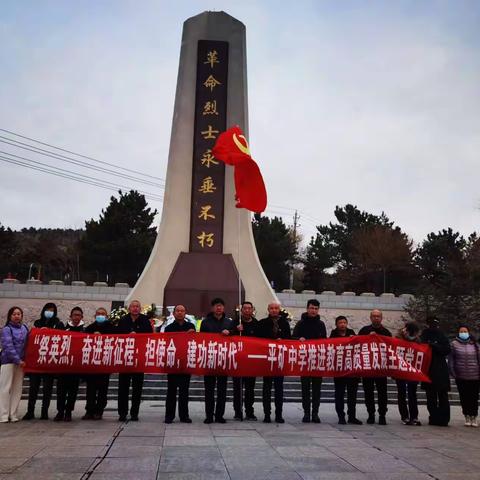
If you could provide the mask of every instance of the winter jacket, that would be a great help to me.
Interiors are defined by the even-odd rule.
[[[246,322],[242,320],[243,330],[241,333],[242,336],[249,336],[253,337],[258,335],[257,334],[258,320],[252,316],[251,320],[252,321]],[[234,328],[233,333],[237,335],[241,334],[240,333],[237,328],[239,324],[239,319],[235,319],[234,321],[233,319],[233,326]]]
[[[262,338],[277,339],[291,339],[291,332],[290,325],[288,321],[284,316],[278,316],[278,330],[277,335],[274,335],[273,327],[274,323],[273,319],[270,316],[260,320],[257,326],[257,336]]]
[[[451,343],[451,351],[448,360],[449,370],[452,377],[461,380],[480,380],[480,350],[478,344],[473,340],[471,338],[466,341],[456,338]]]
[[[191,330],[195,331],[195,325],[185,319],[181,324],[175,320],[175,321],[165,327],[165,332],[187,332]]]
[[[99,334],[110,334],[117,333],[114,326],[110,321],[100,322],[95,321],[86,327],[85,328],[85,333],[94,334],[98,333]]]
[[[390,331],[381,325],[379,327],[375,327],[371,324],[366,326],[362,327],[358,333],[358,335],[368,335],[373,332],[379,335],[387,336],[392,337],[392,335]]]
[[[342,336],[337,328],[336,328],[331,331],[330,338],[341,338],[354,336],[356,335],[354,330],[352,329],[347,328],[346,330],[346,334],[343,336]]]
[[[134,322],[130,314],[127,314],[120,319],[116,329],[115,333],[122,334],[128,334],[133,332],[138,333],[153,333],[153,329],[150,321],[146,315],[140,314]]]
[[[294,328],[293,334],[293,338],[297,339],[301,338],[310,339],[317,339],[326,338],[327,334],[326,330],[325,323],[321,320],[319,314],[314,317],[308,317],[307,313],[303,313],[300,320],[297,323]]]
[[[25,359],[25,349],[29,332],[27,327],[23,324],[17,324],[9,323],[3,327],[1,334],[1,342],[2,346],[1,357],[1,364],[18,364]]]
[[[437,327],[429,327],[423,331],[420,338],[422,342],[430,345],[432,352],[432,357],[429,372],[429,376],[431,380],[431,384],[435,389],[450,391],[450,384],[449,371],[447,363],[447,357],[450,353],[451,349],[448,339]],[[429,384],[422,384],[424,387]]]
[[[203,320],[201,324],[200,332],[209,333],[220,333],[224,330],[228,330],[231,332],[233,329],[233,320],[225,316],[225,314],[218,320],[213,313],[214,312],[210,312]]]
[[[78,332],[84,332],[84,325],[85,325],[83,321],[82,321],[76,326],[72,324],[73,323],[68,322],[65,328],[67,331]]]

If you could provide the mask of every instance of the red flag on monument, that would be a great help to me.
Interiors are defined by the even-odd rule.
[[[260,213],[266,209],[267,201],[267,196],[264,181],[257,163],[252,159],[247,141],[241,129],[237,125],[222,133],[218,138],[212,152],[215,158],[229,165],[234,166],[234,177],[236,194],[237,208],[245,208],[253,212]]]

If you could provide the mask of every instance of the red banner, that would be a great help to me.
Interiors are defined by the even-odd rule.
[[[68,373],[105,373],[128,372],[167,373],[190,373],[196,375],[261,376],[353,376],[357,377],[386,376],[415,381],[430,381],[427,376],[431,358],[430,346],[377,335],[305,341],[291,340],[271,340],[258,338],[197,333],[169,333],[114,335],[98,335],[42,329],[33,329],[28,340],[25,372]]]

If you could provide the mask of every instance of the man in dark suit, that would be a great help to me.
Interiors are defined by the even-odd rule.
[[[268,306],[268,317],[259,321],[257,332],[258,337],[277,340],[278,339],[291,339],[291,330],[288,320],[280,314],[280,304],[271,302]],[[283,414],[283,384],[284,376],[279,376],[273,377],[263,377],[263,395],[264,423],[271,423],[271,399],[272,383],[275,389],[275,395],[274,399],[275,407],[275,421],[278,423],[284,423]]]
[[[178,410],[181,423],[190,423],[192,422],[189,416],[188,404],[189,400],[189,387],[191,376],[190,374],[167,374],[167,392],[165,412],[165,423],[169,424],[172,423],[175,417],[177,390],[178,388]],[[175,321],[165,328],[165,333],[174,332],[184,332],[195,333],[195,326],[186,319],[186,308],[182,305],[176,305],[173,314]]]
[[[128,412],[130,384],[132,385],[132,391],[130,413],[130,421],[138,421],[138,417],[144,381],[144,373],[119,373],[118,398],[118,407],[119,421],[126,421]],[[150,321],[147,316],[141,313],[141,303],[137,300],[133,300],[129,306],[129,313],[120,319],[115,332],[120,334],[153,333],[153,329]]]

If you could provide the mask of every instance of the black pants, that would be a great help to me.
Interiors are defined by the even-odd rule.
[[[205,411],[207,419],[211,419],[215,416],[216,419],[223,418],[225,411],[227,388],[227,383],[228,377],[224,376],[204,376],[205,398]],[[215,385],[217,390],[216,401],[215,400]]]
[[[80,379],[80,375],[68,374],[64,374],[58,376],[57,383],[57,411],[60,413],[70,412],[71,413],[74,409],[79,387]]]
[[[427,400],[427,409],[429,413],[429,425],[447,426],[450,420],[450,407],[447,389],[438,389],[435,385],[429,384],[425,384],[425,389]]]
[[[130,384],[132,384],[132,391],[130,413],[132,417],[138,416],[143,388],[144,378],[144,373],[138,373],[130,374],[122,373],[119,374],[118,395],[118,413],[120,417],[125,417],[128,413]]]
[[[308,377],[304,376],[306,377],[301,377],[302,397],[302,405],[304,412],[304,414],[310,416],[310,411],[312,415],[318,415],[319,406],[320,406],[321,393],[322,377]]]
[[[374,415],[375,413],[375,400],[374,391],[376,386],[377,391],[378,403],[378,414],[381,416],[385,416],[388,410],[387,405],[388,400],[387,393],[387,377],[375,377],[373,378],[363,378],[362,381],[364,390],[365,398],[365,403],[369,416]]]
[[[418,382],[401,380],[396,380],[397,388],[397,393],[398,407],[400,415],[403,420],[418,420],[418,409],[417,392]]]
[[[235,414],[235,416],[241,417],[243,416],[242,399],[242,387],[244,390],[243,396],[246,416],[250,417],[254,415],[254,409],[255,389],[256,377],[233,377],[233,403]]]
[[[165,419],[173,420],[175,416],[177,393],[178,388],[178,411],[180,420],[185,420],[189,418],[188,401],[189,403],[189,388],[191,375],[187,374],[167,374],[167,393],[166,400]]]
[[[335,409],[340,420],[345,418],[344,404],[345,396],[345,389],[347,392],[347,414],[349,419],[356,418],[356,409],[357,395],[359,380],[358,378],[348,378],[334,377],[335,395]]]
[[[92,374],[87,376],[86,381],[86,413],[90,415],[102,415],[107,404],[107,399],[110,376],[109,374]]]
[[[44,374],[30,374],[29,379],[29,389],[28,408],[28,412],[33,414],[41,383],[43,382],[42,407],[42,413],[47,413],[50,405],[53,387],[54,379],[54,375]]]
[[[480,384],[480,380],[468,380],[456,379],[456,382],[460,398],[462,409],[463,414],[467,416],[478,416],[479,388]]]
[[[280,377],[263,377],[263,406],[264,414],[270,416],[271,414],[271,399],[272,383],[275,390],[274,396],[275,410],[275,417],[282,417],[283,411],[283,387],[284,377],[282,376]]]

